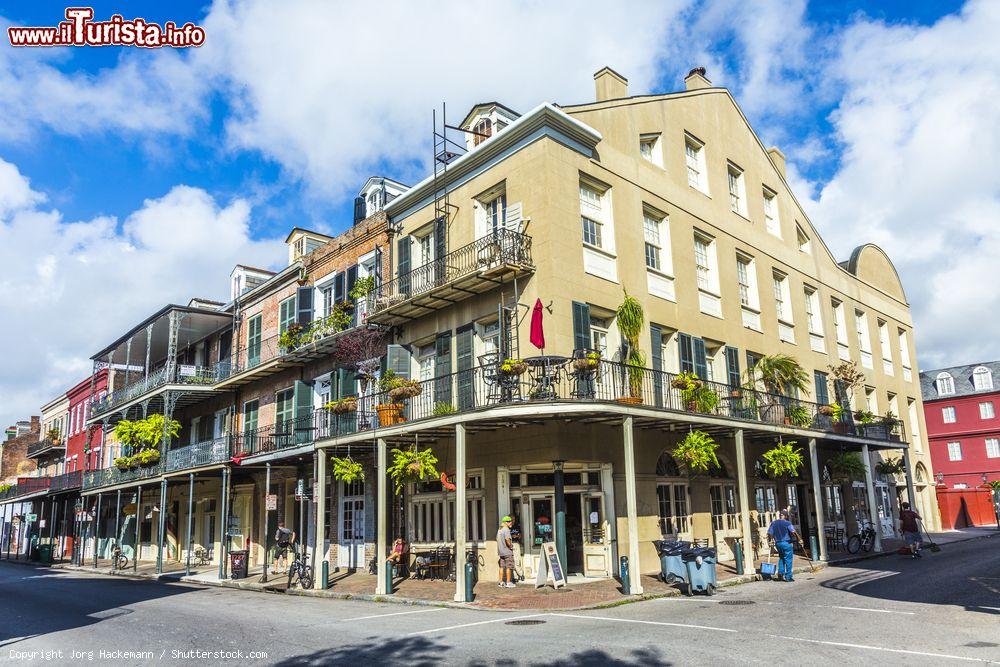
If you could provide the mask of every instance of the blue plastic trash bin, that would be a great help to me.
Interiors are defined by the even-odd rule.
[[[682,554],[690,548],[690,542],[682,541],[673,541],[659,540],[656,544],[660,557],[661,567],[661,580],[665,583],[669,584],[679,581],[687,581],[687,569],[682,559]]]
[[[687,572],[687,581],[686,594],[690,596],[696,591],[704,592],[708,595],[713,595],[717,586],[717,555],[715,547],[701,547],[685,551],[682,557]]]

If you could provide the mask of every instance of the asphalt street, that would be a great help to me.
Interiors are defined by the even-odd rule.
[[[672,664],[857,664],[864,661],[910,665],[1000,663],[1000,540],[999,536],[954,544],[918,560],[895,555],[799,576],[795,583],[760,582],[724,589],[713,598],[669,598],[594,610],[550,613],[500,612],[321,599],[107,577],[0,563],[0,661],[27,664],[351,664],[659,665]]]

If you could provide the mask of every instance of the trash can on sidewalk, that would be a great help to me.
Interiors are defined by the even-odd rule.
[[[234,550],[230,552],[230,575],[231,579],[242,579],[248,576],[248,550]]]
[[[38,546],[38,560],[43,563],[52,563],[53,545],[51,544],[42,544]]]
[[[685,551],[682,556],[687,572],[687,581],[686,594],[690,596],[696,591],[702,591],[709,595],[713,595],[717,586],[717,553],[715,547],[700,547]]]
[[[684,541],[674,541],[660,540],[655,542],[660,557],[661,567],[661,580],[665,583],[670,584],[676,581],[686,581],[687,575],[687,570],[681,555],[690,548],[690,542]]]

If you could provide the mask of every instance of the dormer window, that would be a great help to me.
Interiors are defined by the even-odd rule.
[[[951,395],[955,393],[954,378],[946,372],[940,372],[936,379],[936,387],[939,395],[943,396],[946,395]]]
[[[369,193],[366,203],[366,217],[370,216],[382,209],[383,204],[382,189],[376,189]]]
[[[488,118],[482,118],[473,126],[473,145],[477,146],[491,136],[493,132],[493,126],[492,121]]]
[[[979,391],[992,390],[993,388],[993,382],[991,370],[983,366],[978,366],[973,372],[973,382],[975,390]]]

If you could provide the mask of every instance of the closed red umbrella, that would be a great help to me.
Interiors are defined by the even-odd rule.
[[[536,299],[532,314],[530,325],[530,342],[536,347],[543,350],[545,346],[545,341],[543,327],[543,311],[544,307],[540,299]]]

